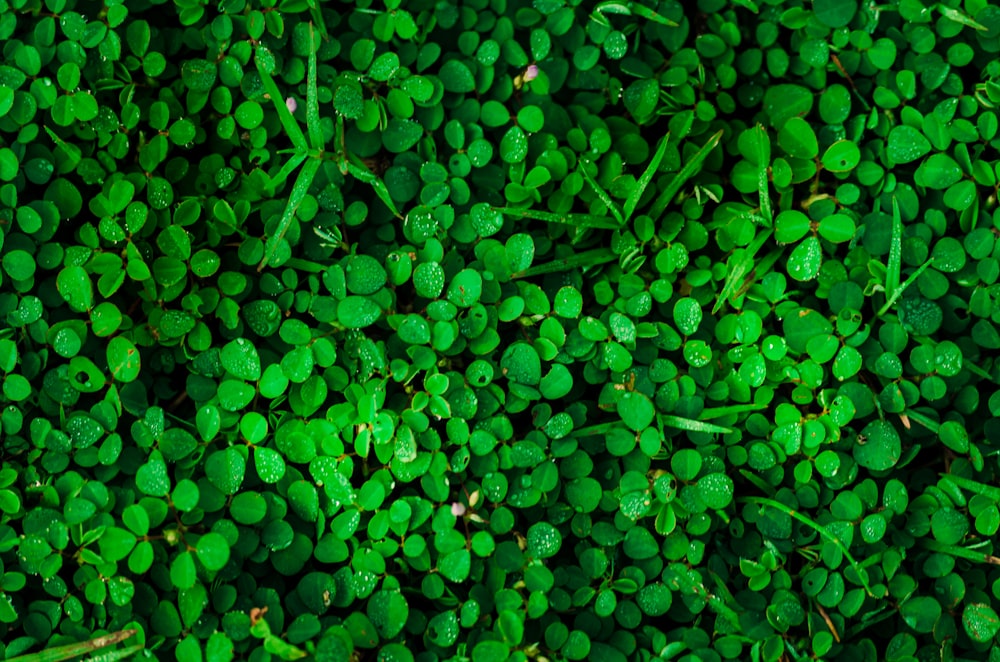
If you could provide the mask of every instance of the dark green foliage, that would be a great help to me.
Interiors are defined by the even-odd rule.
[[[998,368],[1000,7],[985,0],[698,0],[385,0],[248,0],[90,3],[83,0],[0,0],[0,659],[49,650],[45,660],[92,650],[104,633],[136,634],[100,661],[139,655],[188,661],[347,660],[835,660],[996,659],[1000,616]]]

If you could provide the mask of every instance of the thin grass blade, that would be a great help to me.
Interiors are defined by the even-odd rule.
[[[348,160],[343,163],[349,173],[359,180],[366,183],[370,184],[379,198],[396,217],[402,219],[403,217],[398,210],[383,180],[363,166]]]
[[[523,278],[552,273],[562,272],[577,268],[595,266],[616,260],[618,256],[609,248],[600,248],[576,254],[566,258],[557,259],[550,262],[530,267],[524,270],[512,274],[510,278]]]
[[[900,210],[897,199],[893,195],[892,202],[892,216],[891,239],[885,287],[887,298],[895,296],[900,285],[901,271],[901,247],[903,230]]]
[[[763,125],[758,123],[752,131],[757,144],[758,156],[758,190],[761,214],[765,218],[767,227],[773,227],[773,217],[772,206],[769,191],[769,182],[768,173],[770,165],[771,147],[768,135]]]
[[[686,181],[696,174],[706,158],[718,144],[723,134],[722,129],[712,136],[698,152],[686,163],[660,195],[654,203],[649,214],[654,221],[659,219]]]
[[[307,141],[297,121],[291,114],[277,85],[258,57],[256,58],[257,68],[266,92],[276,109],[283,128],[295,147],[303,152],[308,149]]]
[[[987,27],[977,22],[960,10],[949,7],[942,3],[937,3],[936,8],[947,18],[957,23],[968,26],[980,31],[988,31]]]
[[[648,185],[657,172],[666,152],[670,136],[669,132],[661,140],[655,152],[646,169],[637,181],[635,187],[626,200],[623,207],[624,222],[627,222],[631,217]]]
[[[615,218],[617,222],[617,227],[623,226],[625,222],[621,213],[609,195],[589,173],[585,167],[580,167],[579,171],[582,175],[584,179],[597,195],[599,199],[603,202]]]
[[[275,176],[271,178],[271,192],[281,186],[302,163],[307,157],[306,153],[301,151],[295,150],[289,160],[283,164],[281,168]]]
[[[257,268],[257,272],[261,271],[273,257],[281,240],[287,232],[294,218],[298,207],[304,199],[321,164],[320,160],[310,159],[302,168],[292,189],[289,199],[276,230],[265,244],[264,256]]]
[[[699,420],[704,421],[727,416],[735,414],[766,409],[770,405],[749,403],[751,404],[743,404],[709,408],[704,409],[699,415]]]
[[[702,421],[666,414],[660,414],[659,417],[663,425],[674,428],[688,431],[710,433],[724,434],[733,432],[733,429]]]
[[[996,502],[1000,503],[1000,487],[992,486],[957,475],[948,473],[949,474],[942,474],[942,478],[951,482],[959,487],[975,494],[982,495]]]
[[[931,266],[934,260],[933,255],[923,264],[914,271],[901,286],[899,286],[894,294],[890,295],[886,302],[878,312],[879,317],[885,314],[896,302],[899,299],[909,286],[913,284],[919,276]]]
[[[736,294],[749,274],[754,271],[755,267],[754,261],[757,253],[770,237],[773,232],[769,229],[765,229],[759,233],[747,248],[734,250],[727,262],[727,268],[728,274],[722,290],[719,294],[711,313],[715,314],[729,298]]]
[[[110,651],[99,655],[95,655],[87,659],[86,662],[117,662],[128,659],[141,652],[146,646],[139,644],[122,649]]]
[[[938,434],[941,425],[936,421],[921,413],[913,410],[908,409],[903,412],[910,419],[918,423],[935,434]]]
[[[104,635],[85,641],[52,648],[39,652],[12,658],[6,662],[58,662],[90,653],[97,650],[111,646],[133,636],[137,633],[137,629],[128,629]]]
[[[993,565],[1000,565],[1000,558],[992,554],[986,553],[976,550],[954,545],[943,544],[933,539],[925,537],[919,540],[918,544],[924,548],[934,552],[942,553],[980,563],[985,563]]]
[[[557,223],[581,227],[608,229],[619,229],[620,225],[610,218],[589,214],[576,213],[562,214],[524,208],[516,208],[502,207],[495,210],[515,218],[537,220],[553,223]]]
[[[826,527],[822,526],[811,519],[792,509],[785,504],[775,500],[761,497],[744,497],[738,500],[744,503],[752,503],[772,508],[778,510],[808,526],[839,548],[844,557],[855,571],[863,587],[868,595],[874,597],[872,590],[867,580],[866,574],[839,537],[830,532]]]
[[[319,113],[317,81],[317,56],[313,25],[310,21],[309,27],[310,43],[310,49],[308,61],[306,121],[310,147],[315,150],[321,150],[324,146]]]

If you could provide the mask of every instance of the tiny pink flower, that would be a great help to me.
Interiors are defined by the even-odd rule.
[[[293,97],[288,97],[285,102],[286,106],[290,112],[294,112],[297,108],[297,102]]]
[[[533,80],[537,77],[539,73],[539,69],[537,65],[531,64],[526,69],[523,76],[523,80],[526,82]]]
[[[466,511],[465,505],[459,502],[453,502],[451,506],[451,512],[453,516],[459,517],[464,515]]]

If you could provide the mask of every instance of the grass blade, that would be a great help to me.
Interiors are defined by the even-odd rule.
[[[550,262],[530,267],[524,270],[512,274],[511,278],[522,278],[566,271],[576,268],[594,266],[616,260],[618,256],[610,248],[600,248],[576,254],[566,258],[557,259]]]
[[[601,16],[605,24],[607,20],[603,15],[607,13],[626,15],[634,15],[664,25],[671,27],[678,27],[677,23],[672,21],[652,10],[632,0],[607,0],[598,4],[593,10],[593,14]]]
[[[574,430],[570,435],[575,438],[591,436],[603,436],[615,429],[623,428],[623,424],[620,422],[613,422],[597,424]]]
[[[345,161],[344,165],[349,173],[359,180],[366,183],[370,184],[379,198],[386,206],[397,218],[402,219],[403,217],[398,210],[383,180],[381,179],[364,166],[352,161]]]
[[[270,187],[270,191],[272,192],[284,183],[292,173],[300,166],[307,156],[305,152],[295,151],[289,159],[284,163],[279,171],[275,176],[271,178]]]
[[[982,495],[1000,504],[1000,487],[988,485],[961,476],[950,474],[941,474],[943,478],[953,483],[959,487],[973,493]]]
[[[770,405],[749,403],[751,404],[743,404],[709,408],[704,409],[699,415],[699,420],[707,420],[724,417],[729,415],[766,409]]]
[[[752,503],[772,508],[778,510],[808,526],[839,548],[844,557],[855,571],[867,594],[871,597],[875,597],[867,580],[866,574],[853,557],[848,549],[840,538],[829,531],[826,527],[822,526],[811,519],[792,509],[785,504],[775,500],[761,497],[744,497],[739,500],[744,503]]]
[[[589,173],[585,167],[580,167],[579,170],[585,180],[595,192],[600,200],[605,204],[617,221],[617,228],[623,226],[625,222],[621,213],[608,194]]]
[[[889,255],[885,286],[887,299],[895,296],[900,285],[901,269],[901,260],[902,224],[901,215],[897,199],[893,195],[892,202],[892,221],[890,251]]]
[[[12,658],[6,662],[58,662],[80,656],[115,644],[131,637],[137,633],[136,628],[112,633],[94,638],[90,640],[52,648],[39,652]],[[137,647],[141,650],[143,646]]]
[[[678,592],[687,595],[697,595],[706,601],[713,611],[727,620],[740,631],[741,627],[738,613],[726,604],[723,599],[709,591],[703,582],[697,582],[688,573],[694,571],[687,568],[684,564],[672,563],[663,573],[664,581]]]
[[[940,428],[940,424],[929,417],[919,412],[909,409],[903,413],[909,418],[936,434],[938,434]]]
[[[977,22],[961,11],[947,6],[943,3],[937,3],[936,7],[944,16],[953,21],[973,28],[979,31],[987,31],[987,27]]]
[[[732,433],[733,429],[698,420],[667,414],[660,414],[659,417],[661,422],[666,426],[693,432],[718,433],[719,434]]]
[[[663,159],[669,142],[670,135],[668,131],[668,134],[662,138],[655,152],[646,169],[637,181],[635,187],[626,200],[623,207],[623,214],[625,223],[629,220],[640,200],[648,185],[658,170]]]
[[[145,647],[142,643],[122,649],[109,651],[89,658],[85,662],[116,662],[128,659],[142,651]]]
[[[749,274],[755,270],[754,260],[759,250],[770,237],[772,232],[769,228],[758,234],[747,248],[734,250],[727,263],[728,274],[722,290],[719,295],[712,310],[712,314],[716,313],[729,298],[736,294]]]
[[[767,227],[773,227],[773,215],[771,201],[769,195],[769,185],[768,172],[770,165],[771,147],[769,138],[763,125],[758,123],[753,130],[753,135],[755,139],[758,153],[758,189],[761,213],[767,223]]]
[[[287,204],[275,232],[268,239],[265,245],[264,256],[257,268],[259,273],[273,257],[281,240],[285,235],[293,220],[298,207],[304,199],[322,162],[317,159],[311,159],[302,168],[293,187]]]
[[[686,163],[656,200],[648,215],[656,222],[687,180],[698,171],[705,159],[718,144],[723,134],[722,129],[712,136],[698,152]]]
[[[886,302],[878,312],[877,316],[882,316],[891,308],[906,290],[926,269],[930,267],[934,260],[931,256],[926,262],[916,269],[896,291],[894,294],[890,295]]]
[[[276,109],[283,128],[294,146],[301,151],[306,151],[308,147],[306,139],[299,125],[287,107],[283,96],[274,80],[266,69],[258,55],[255,59],[258,71],[263,83],[266,92]]]
[[[306,121],[310,144],[313,150],[321,150],[324,145],[320,121],[318,100],[317,79],[317,56],[313,25],[310,21],[309,27],[310,43],[310,49],[308,61]]]
[[[993,565],[1000,565],[1000,558],[994,555],[963,547],[956,545],[951,545],[943,544],[931,538],[923,538],[918,541],[919,546],[934,552],[942,553],[980,563],[987,563]]]
[[[523,219],[539,220],[551,223],[557,223],[581,227],[607,229],[619,229],[620,225],[608,218],[594,215],[577,213],[561,214],[523,208],[516,208],[503,207],[494,209],[507,215]]]

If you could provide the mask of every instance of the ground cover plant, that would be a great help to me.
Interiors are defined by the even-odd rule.
[[[314,0],[0,0],[0,659],[56,660],[94,650],[93,659],[493,661],[520,660],[996,660],[1000,615],[998,388],[1000,5],[983,0],[698,0],[398,0],[325,3]]]

